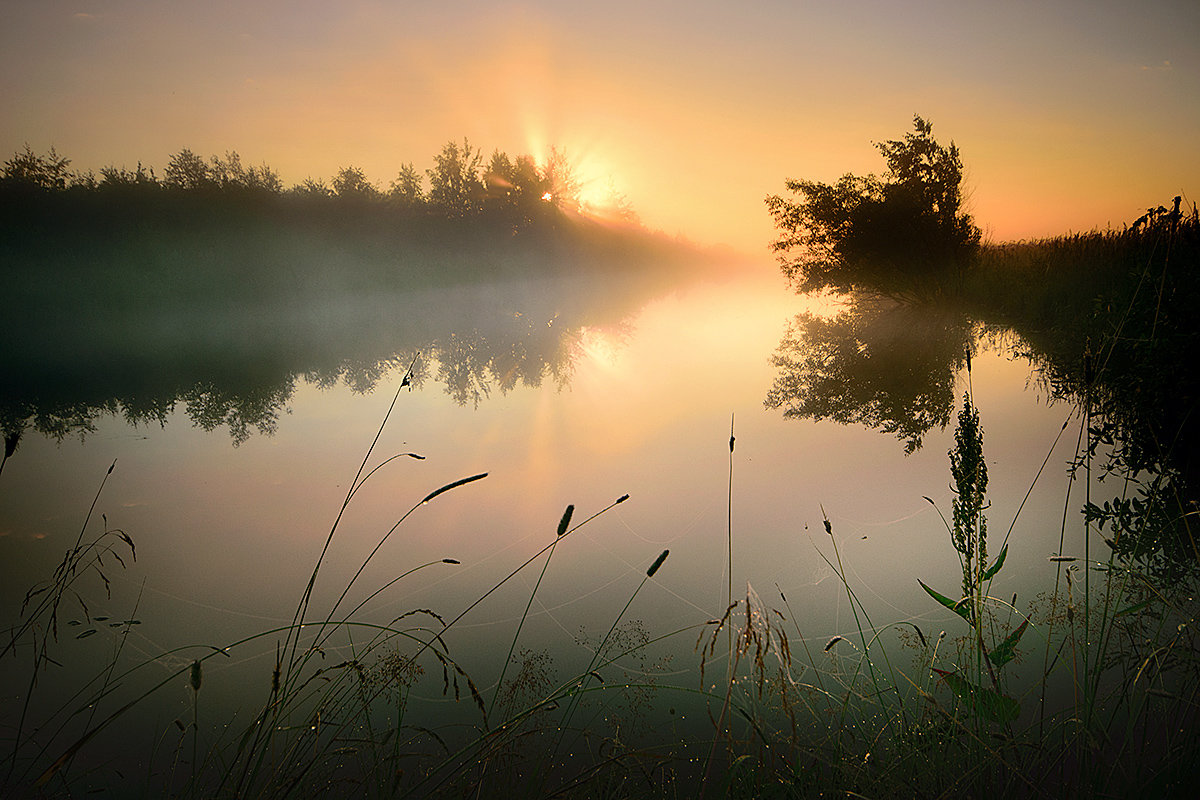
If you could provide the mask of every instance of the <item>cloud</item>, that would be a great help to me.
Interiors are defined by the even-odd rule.
[[[1141,71],[1157,71],[1161,72],[1172,71],[1173,67],[1169,60],[1165,60],[1157,65],[1141,65]]]

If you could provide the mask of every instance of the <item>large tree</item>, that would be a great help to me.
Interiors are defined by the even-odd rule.
[[[913,130],[901,139],[876,144],[888,167],[883,177],[846,175],[833,184],[791,179],[785,182],[794,199],[773,195],[765,199],[780,235],[771,248],[780,255],[781,269],[798,291],[831,290],[844,293],[862,289],[892,296],[921,295],[951,290],[962,271],[970,267],[980,242],[980,232],[962,206],[962,163],[956,145],[942,146],[932,137],[932,124],[916,115]]]

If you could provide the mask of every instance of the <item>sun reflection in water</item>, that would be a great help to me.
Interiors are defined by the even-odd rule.
[[[579,345],[580,351],[590,364],[606,371],[616,371],[620,365],[623,347],[620,339],[615,335],[602,329],[585,326],[580,329]]]

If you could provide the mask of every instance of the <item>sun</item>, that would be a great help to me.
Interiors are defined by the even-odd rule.
[[[581,210],[588,214],[604,213],[620,205],[623,196],[618,188],[614,170],[596,153],[586,152],[573,159],[568,155],[568,162],[574,182],[575,195]]]
[[[539,160],[539,166],[552,178],[552,186],[543,199],[556,201],[562,206],[597,220],[616,223],[631,223],[636,221],[636,216],[631,210],[612,163],[594,148],[551,146]]]

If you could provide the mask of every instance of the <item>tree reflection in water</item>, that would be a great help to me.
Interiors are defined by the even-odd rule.
[[[917,307],[882,298],[856,294],[849,301],[848,306],[831,319],[804,312],[793,319],[771,361],[779,371],[765,401],[767,408],[782,409],[786,418],[819,420],[828,419],[845,424],[860,424],[889,433],[904,443],[906,454],[920,448],[923,436],[935,427],[943,428],[949,423],[955,403],[954,380],[972,345],[971,328],[963,315],[928,307]]]
[[[412,366],[412,386],[440,385],[456,404],[476,406],[494,392],[507,393],[519,386],[536,387],[549,379],[561,388],[570,381],[584,329],[623,331],[623,320],[674,278],[667,272],[620,277],[610,275],[581,279],[478,283],[460,287],[371,298],[333,313],[327,308],[250,308],[217,312],[176,309],[132,318],[120,314],[58,335],[30,336],[30,346],[8,351],[0,360],[4,373],[19,377],[0,386],[0,429],[17,438],[28,428],[56,439],[95,431],[99,418],[116,415],[134,424],[163,424],[180,408],[197,427],[210,431],[226,427],[237,445],[255,433],[273,434],[299,384],[308,383],[325,389],[339,384],[365,394],[390,375],[403,374]],[[176,312],[175,326],[165,335],[153,334]]]

